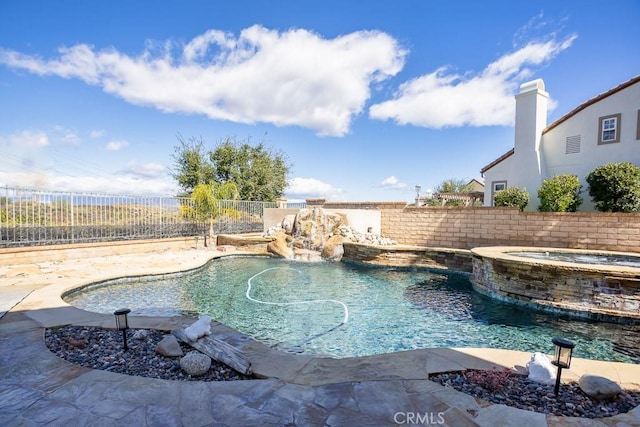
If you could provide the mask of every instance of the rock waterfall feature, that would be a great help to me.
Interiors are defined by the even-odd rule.
[[[317,261],[321,260],[340,261],[344,253],[343,242],[348,241],[381,246],[388,245],[396,245],[395,241],[370,232],[364,233],[358,232],[349,226],[347,215],[319,208],[301,209],[296,215],[288,215],[277,225],[268,229],[265,233],[265,237],[273,239],[267,246],[267,252],[284,258],[307,261]]]

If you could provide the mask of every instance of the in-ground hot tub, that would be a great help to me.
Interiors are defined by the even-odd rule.
[[[484,247],[472,249],[473,271],[471,281],[475,289],[500,300],[516,302],[550,311],[591,319],[633,324],[640,323],[640,254],[604,251],[551,248],[521,247]]]

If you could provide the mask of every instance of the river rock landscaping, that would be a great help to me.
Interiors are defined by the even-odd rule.
[[[554,395],[554,385],[546,385],[529,380],[527,376],[515,374],[505,371],[483,371],[469,370],[462,372],[452,372],[433,374],[429,379],[440,384],[457,390],[492,403],[505,405],[521,409],[560,416],[591,418],[609,417],[627,412],[640,404],[640,391],[623,391],[614,398],[607,400],[598,400],[588,397],[580,388],[579,384],[575,382],[561,385],[558,396]]]
[[[123,374],[169,380],[198,381],[226,381],[254,379],[254,377],[241,374],[226,365],[212,359],[211,367],[202,375],[194,376],[187,374],[180,366],[180,357],[167,357],[156,353],[156,348],[168,332],[155,330],[128,330],[128,350],[124,351],[121,331],[103,329],[97,327],[65,326],[57,328],[53,328],[45,330],[45,342],[50,351],[59,357],[71,363],[93,369],[98,369]],[[188,345],[180,342],[183,353],[187,354],[194,349]]]
[[[167,357],[156,353],[156,347],[168,333],[156,330],[128,330],[128,351],[123,351],[122,332],[94,327],[65,326],[57,328],[50,328],[45,331],[45,342],[50,351],[59,357],[71,363],[89,368],[130,375],[169,380],[198,381],[226,381],[254,379],[254,377],[241,374],[224,364],[213,360],[209,369],[203,375],[195,376],[187,374],[180,366],[181,357]],[[469,370],[460,372],[449,372],[430,375],[430,380],[491,403],[502,404],[520,409],[561,416],[592,418],[610,417],[627,412],[640,404],[640,391],[624,390],[614,398],[606,400],[592,399],[583,392],[577,382],[562,384],[558,396],[554,395],[554,387],[529,380],[526,376],[515,374],[510,371],[486,371]],[[192,352],[193,348],[184,343],[179,342],[184,355]]]

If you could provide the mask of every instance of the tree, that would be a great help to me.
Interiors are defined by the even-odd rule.
[[[227,138],[210,153],[210,160],[213,166],[216,182],[222,183],[231,181],[236,183],[242,200],[274,201],[283,195],[287,185],[287,177],[289,168],[286,158],[282,153],[269,150],[263,143],[253,146],[246,142],[241,143]]]
[[[196,206],[196,215],[199,220],[209,220],[209,236],[213,238],[214,232],[214,220],[220,215],[221,211],[218,200],[237,200],[239,195],[236,185],[232,182],[227,182],[223,184],[218,184],[213,182],[209,184],[197,184],[192,192],[191,197]]]
[[[435,193],[456,193],[467,192],[471,190],[468,180],[451,178],[441,182],[436,188]]]
[[[538,190],[538,196],[540,203],[538,210],[544,212],[575,212],[582,203],[583,199],[580,195],[582,186],[577,175],[563,174],[561,175],[555,175],[551,178],[544,180],[541,186]]]
[[[528,192],[524,189],[516,187],[509,187],[505,189],[497,192],[494,196],[494,202],[495,206],[518,207],[522,212],[528,204],[530,196]]]
[[[198,184],[208,184],[212,182],[220,185],[229,182],[233,182],[238,190],[240,198],[244,200],[269,201],[274,201],[283,195],[287,185],[287,178],[289,171],[289,167],[286,157],[281,153],[270,150],[262,143],[255,145],[250,144],[248,140],[239,142],[231,138],[225,138],[213,151],[206,151],[202,139],[196,139],[192,138],[186,141],[179,135],[180,145],[175,147],[173,176],[177,181],[185,195],[191,194]]]
[[[603,212],[635,212],[640,210],[640,167],[628,162],[621,162],[617,163],[609,163],[596,168],[585,178],[589,186],[589,194],[595,204],[596,210]]]
[[[470,184],[468,179],[461,179],[451,178],[441,182],[436,188],[435,193],[438,194],[463,193],[469,193],[472,189],[472,185]],[[444,206],[450,206],[454,207],[459,206],[465,206],[465,200],[447,200]],[[432,205],[441,205],[440,201],[437,199],[431,199],[425,204]]]
[[[214,176],[213,168],[207,161],[203,140],[192,137],[187,141],[179,134],[177,136],[180,145],[175,147],[172,157],[174,161],[174,167],[170,174],[177,180],[182,192],[180,196],[185,197],[190,195],[198,184],[204,184],[212,181]]]

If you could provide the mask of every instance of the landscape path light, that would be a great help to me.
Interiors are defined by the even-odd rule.
[[[123,335],[123,347],[126,352],[128,350],[126,333],[129,328],[128,321],[128,314],[132,311],[128,308],[124,308],[117,310],[113,313],[115,316],[116,322],[116,326],[117,330],[121,330]]]
[[[551,363],[557,367],[557,373],[555,387],[554,392],[557,397],[559,390],[562,369],[569,369],[571,361],[573,351],[575,344],[569,341],[559,338],[553,338],[552,341],[555,347],[555,355],[554,359]]]

